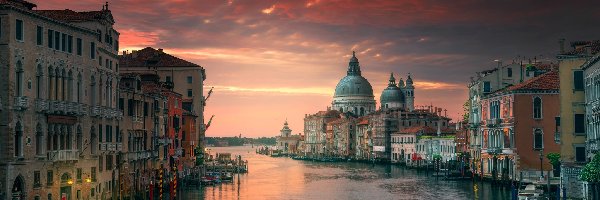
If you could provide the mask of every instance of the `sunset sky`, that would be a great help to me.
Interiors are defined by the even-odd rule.
[[[206,136],[231,136],[241,134],[248,137],[277,135],[287,117],[294,134],[302,132],[304,115],[326,109],[331,103],[335,85],[346,73],[348,62],[353,50],[357,52],[363,74],[372,84],[377,102],[391,71],[406,79],[406,73],[412,73],[416,86],[415,97],[417,105],[431,104],[448,109],[448,115],[456,120],[462,112],[462,105],[467,98],[466,85],[469,79],[477,71],[494,68],[496,58],[508,63],[520,57],[543,59],[553,59],[559,48],[558,39],[565,38],[569,41],[600,39],[600,14],[597,1],[563,1],[405,1],[383,0],[356,1],[346,0],[289,0],[285,1],[255,0],[204,1],[196,0],[115,0],[108,3],[116,22],[116,29],[121,33],[120,42],[121,51],[139,49],[149,46],[158,48],[204,67],[207,73],[205,88],[215,87],[214,93],[207,103],[205,118],[216,115]],[[91,0],[31,0],[41,9],[100,10],[105,1]]]

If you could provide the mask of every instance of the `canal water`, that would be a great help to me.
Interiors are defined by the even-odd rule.
[[[290,158],[273,158],[268,156],[256,154],[252,147],[246,146],[242,147],[211,147],[211,153],[232,153],[232,155],[242,155],[242,158],[249,161],[249,173],[236,175],[233,183],[224,183],[220,185],[212,186],[189,187],[180,192],[180,199],[325,199],[361,199],[372,200],[395,199],[424,199],[428,200],[447,199],[480,199],[484,200],[501,199],[510,200],[510,188],[492,185],[488,183],[465,181],[449,181],[429,176],[423,171],[419,172],[412,169],[396,166],[346,162],[336,163],[324,163],[294,160]]]

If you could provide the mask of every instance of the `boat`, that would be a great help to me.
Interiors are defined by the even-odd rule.
[[[231,182],[233,181],[233,177],[231,173],[225,173],[220,176],[222,177],[220,177],[223,182]]]
[[[528,184],[530,185],[526,185],[525,188],[520,189],[518,195],[518,199],[521,200],[533,200],[542,199],[541,197],[543,193],[544,192],[540,189],[536,188],[536,186],[532,184]]]

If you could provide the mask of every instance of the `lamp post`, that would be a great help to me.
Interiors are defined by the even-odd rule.
[[[543,160],[544,156],[543,152],[543,148],[542,147],[539,151],[540,165],[540,180],[543,180]]]

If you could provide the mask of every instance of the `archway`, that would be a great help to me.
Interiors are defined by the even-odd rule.
[[[60,194],[59,194],[61,199],[65,198],[63,199],[71,200],[71,192],[73,181],[71,175],[68,173],[64,173],[61,175],[61,179]]]
[[[11,190],[12,194],[12,199],[15,200],[25,199],[25,182],[22,176],[20,175],[16,177],[13,183],[13,185]]]

